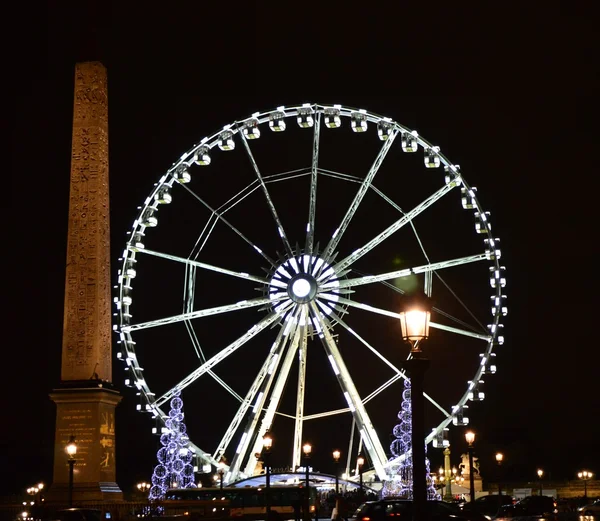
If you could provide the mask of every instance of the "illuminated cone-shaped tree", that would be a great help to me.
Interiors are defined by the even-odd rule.
[[[413,467],[412,448],[412,420],[411,397],[411,384],[409,379],[405,379],[401,407],[398,417],[400,421],[393,429],[393,434],[395,438],[389,446],[393,456],[392,460],[404,455],[405,457],[401,462],[391,467],[390,472],[391,479],[384,482],[381,494],[384,498],[392,496],[413,499],[413,482],[412,471]],[[430,474],[430,464],[428,458],[426,458],[427,499],[439,499]]]
[[[166,491],[172,487],[186,488],[195,487],[192,459],[193,455],[189,447],[189,439],[186,433],[186,427],[184,421],[183,402],[178,391],[170,402],[170,411],[160,438],[161,447],[157,452],[158,463],[155,467],[152,477],[152,486],[149,492],[149,499],[153,501],[164,499]]]

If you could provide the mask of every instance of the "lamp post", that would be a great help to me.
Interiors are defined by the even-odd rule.
[[[39,490],[37,487],[28,487],[26,491],[29,495],[34,496],[35,496],[38,494]]]
[[[429,321],[431,313],[431,302],[424,294],[409,296],[404,296],[401,307],[400,320],[403,340],[411,345],[410,358],[403,364],[410,376],[411,385],[412,435],[413,485],[414,521],[422,521],[425,516],[427,493],[425,461],[425,444],[423,382],[425,373],[429,365],[429,360],[425,358],[421,350],[421,343],[429,337]]]
[[[69,476],[68,499],[68,503],[70,509],[73,505],[73,487],[74,469],[74,465],[76,461],[75,457],[77,453],[77,445],[75,441],[75,436],[71,435],[68,443],[65,448],[66,452],[69,456],[68,460],[69,468]]]
[[[224,456],[221,456],[220,460],[218,462],[217,468],[217,472],[219,479],[219,487],[221,491],[223,490],[224,480],[225,466],[227,462]]]
[[[584,499],[588,500],[587,499],[587,481],[592,478],[593,473],[586,470],[585,470],[578,472],[578,478],[582,480],[583,480],[584,486]]]
[[[341,452],[338,450],[334,450],[332,454],[335,464],[335,488],[336,500],[339,495],[339,461],[341,456]]]
[[[332,519],[338,519],[340,516],[340,508],[339,485],[339,461],[341,456],[341,452],[337,449],[332,452],[332,456],[335,463],[335,516],[332,516]]]
[[[473,470],[473,453],[474,449],[475,433],[472,431],[467,431],[465,434],[465,438],[468,444],[469,471],[470,498],[470,502],[474,502],[475,498],[474,473]]]
[[[271,516],[270,486],[270,456],[273,440],[273,439],[268,429],[263,436],[263,460],[265,468],[265,495],[266,517],[267,521],[269,521]]]
[[[359,500],[362,501],[364,496],[363,473],[363,466],[365,462],[364,456],[360,453],[357,458],[357,464],[359,472]]]
[[[309,469],[309,461],[312,448],[311,443],[305,443],[303,446],[304,459],[305,471],[305,519],[310,519],[310,492]]]
[[[542,469],[538,469],[537,472],[538,477],[539,481],[539,495],[542,496],[543,494],[543,490],[542,479],[544,472]]]
[[[500,469],[502,464],[503,458],[503,454],[501,453],[496,453],[495,458],[498,465],[498,495],[501,496],[501,482]]]

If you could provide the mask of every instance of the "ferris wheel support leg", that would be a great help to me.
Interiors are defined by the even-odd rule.
[[[254,445],[249,454],[249,458],[245,470],[245,475],[251,475],[256,464],[256,459],[255,454],[261,451],[262,443],[262,437],[267,430],[271,427],[274,417],[279,405],[287,380],[289,376],[294,357],[298,348],[302,327],[297,327],[293,335],[293,340],[287,351],[279,373],[276,380],[269,400],[269,404],[262,420],[258,435],[255,439]]]
[[[275,348],[271,354],[266,359],[252,385],[248,391],[230,425],[222,439],[213,457],[217,460],[224,453],[236,432],[248,409],[256,397],[268,373],[271,364],[276,363],[277,357],[279,357],[283,349],[282,345],[283,329],[281,329],[274,344]],[[235,457],[230,464],[230,472],[234,468],[235,462]]]
[[[237,446],[233,460],[229,470],[228,481],[236,480],[240,477],[240,469],[249,453],[251,459],[247,462],[245,472],[253,473],[256,466],[255,452],[260,452],[262,447],[256,448],[256,441],[262,442],[262,436],[264,432],[255,437],[255,431],[263,411],[268,395],[270,389],[274,380],[281,357],[291,336],[285,334],[282,327],[281,333],[278,337],[279,341],[275,343],[268,358],[269,362],[264,381],[259,389],[260,393],[257,398],[252,411],[252,414],[248,417],[242,438]],[[249,447],[252,442],[255,447],[251,453]],[[269,427],[267,426],[264,431]]]
[[[301,459],[302,434],[303,430],[304,406],[306,374],[307,350],[307,338],[305,333],[301,333],[300,344],[298,351],[299,368],[298,373],[298,388],[296,404],[296,413],[294,433],[294,440],[293,453],[292,468],[295,469],[300,465]]]
[[[336,344],[330,332],[330,323],[320,312],[315,303],[311,302],[311,310],[315,319],[321,321],[323,334],[323,346],[329,359],[349,407],[357,423],[364,445],[379,478],[383,480],[387,478],[384,465],[387,458],[358,392]]]

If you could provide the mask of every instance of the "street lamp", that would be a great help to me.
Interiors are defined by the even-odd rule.
[[[543,494],[542,478],[544,473],[545,472],[541,469],[538,469],[537,472],[538,477],[539,481],[539,495],[542,496]]]
[[[500,477],[501,479],[500,472],[500,468],[502,464],[504,458],[503,454],[498,452],[497,454],[496,452],[495,458],[499,468],[498,473],[498,495],[501,496],[501,488]]]
[[[587,481],[592,478],[593,473],[586,470],[585,470],[578,472],[578,478],[584,481],[584,499],[588,500],[587,499]]]
[[[146,482],[139,482],[141,483],[137,483],[136,487],[142,494],[146,493],[151,487],[151,484]]]
[[[473,453],[474,449],[475,433],[472,431],[467,431],[465,434],[465,438],[468,444],[469,471],[470,498],[470,502],[473,502],[475,499],[474,474],[473,469]]]
[[[309,479],[309,461],[312,448],[311,443],[305,443],[302,448],[304,453],[305,475],[305,519],[310,519],[310,503],[309,496],[310,498]]]
[[[74,466],[76,460],[75,457],[77,453],[77,445],[75,441],[75,436],[71,435],[68,443],[65,448],[66,452],[69,456],[68,460],[69,468],[69,477],[68,500],[69,508],[72,508],[73,504],[73,488]]]
[[[219,479],[219,487],[222,492],[223,489],[223,485],[225,469],[225,466],[227,462],[224,456],[221,456],[217,466],[217,472]]]
[[[365,458],[360,453],[357,458],[357,464],[359,472],[359,498],[362,502],[363,496],[364,498],[363,481],[363,466],[365,462]]]
[[[339,461],[341,456],[341,452],[338,450],[334,450],[332,454],[335,464],[335,486],[336,500],[339,495]]]
[[[423,294],[409,296],[405,295],[402,301],[399,315],[403,341],[411,345],[410,358],[403,364],[410,376],[411,387],[412,433],[411,440],[412,446],[414,521],[420,521],[424,520],[427,498],[426,472],[425,465],[425,444],[423,383],[425,372],[429,365],[429,360],[423,356],[421,349],[421,343],[429,337],[429,323],[431,312],[431,303],[428,297]]]
[[[441,496],[443,500],[445,496],[445,487],[446,483],[445,474],[445,469],[441,466],[438,471],[439,478],[440,484]]]
[[[263,436],[263,460],[265,468],[265,495],[266,513],[266,517],[267,521],[269,521],[271,516],[270,493],[270,456],[273,440],[273,439],[268,429]]]

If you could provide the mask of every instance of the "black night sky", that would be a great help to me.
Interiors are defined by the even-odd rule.
[[[592,296],[597,289],[597,237],[594,189],[597,173],[597,133],[589,112],[596,101],[591,82],[597,54],[590,13],[574,4],[554,1],[526,8],[516,3],[492,8],[374,7],[351,9],[344,3],[282,3],[277,9],[258,2],[217,3],[175,2],[154,7],[94,2],[73,12],[66,3],[50,2],[32,23],[30,44],[38,49],[34,58],[25,58],[13,80],[19,94],[12,136],[12,206],[9,211],[14,243],[4,245],[11,262],[10,293],[5,294],[9,335],[5,340],[2,440],[4,459],[2,492],[18,493],[36,481],[51,481],[55,409],[47,394],[59,383],[68,205],[74,63],[99,58],[108,68],[112,267],[113,279],[137,208],[171,164],[201,138],[250,113],[306,102],[361,107],[415,129],[461,167],[467,182],[478,187],[482,204],[490,211],[508,272],[506,342],[498,351],[498,373],[486,380],[486,401],[470,406],[471,427],[477,432],[482,474],[493,467],[493,452],[504,451],[508,478],[532,480],[539,466],[553,479],[571,479],[581,467],[600,473],[598,367],[597,314]],[[117,413],[117,481],[124,491],[151,475],[157,440],[150,432],[152,420],[135,412],[134,390],[123,387],[123,365],[114,359],[113,380],[124,396]],[[191,398],[185,408],[191,431],[210,440],[211,426],[233,416],[233,404],[224,400],[213,414]],[[343,447],[331,423],[322,431],[311,427],[317,469],[331,471],[330,450]],[[425,383],[432,391],[443,392],[443,378],[461,373],[462,357],[444,355]],[[386,419],[376,426],[385,447],[400,405],[393,397],[375,403],[375,417]],[[464,448],[463,427],[450,429],[455,461]],[[358,146],[335,149],[349,166],[361,152]],[[425,218],[423,226],[445,243],[442,230]],[[485,278],[460,289],[477,293]],[[429,452],[435,469],[441,461],[440,452]],[[393,334],[383,331],[378,341],[393,342]],[[370,380],[372,367],[362,367],[364,380]],[[238,392],[245,393],[245,379],[240,375]],[[366,215],[361,230],[368,230],[372,219]],[[150,291],[143,305],[152,304]],[[281,465],[290,457],[280,454]]]

